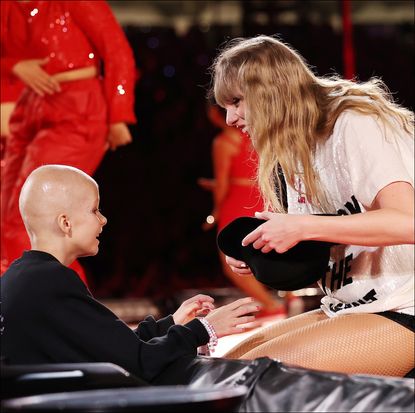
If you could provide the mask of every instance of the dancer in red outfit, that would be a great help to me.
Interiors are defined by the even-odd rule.
[[[1,113],[1,127],[2,149],[4,143],[3,139],[6,139],[9,134],[9,122],[10,116],[21,93],[24,87],[24,83],[10,72],[9,67],[15,63],[14,57],[17,56],[18,50],[8,43],[7,44],[2,41],[1,44],[1,73],[0,80],[1,84],[0,91]],[[1,2],[0,29],[1,31],[0,38],[4,39],[9,36],[9,31],[10,29],[7,20],[8,13],[6,11],[8,8],[7,2]]]
[[[7,70],[3,71],[3,64],[7,64],[7,59],[1,59],[0,94],[0,144],[0,156],[1,162],[0,166],[2,169],[4,164],[3,160],[7,139],[10,133],[9,124],[10,116],[14,109],[17,101],[25,85],[16,76],[9,74]],[[4,5],[2,3],[0,18],[0,28],[1,32],[0,37],[2,39],[7,37],[8,26],[7,23],[7,14],[3,12]],[[8,44],[1,43],[1,54],[5,56],[11,56],[17,51],[10,49]],[[0,271],[1,274],[4,271]]]
[[[30,245],[18,208],[18,199],[21,186],[30,172],[41,165],[54,163],[74,166],[92,175],[101,161],[107,148],[114,149],[131,141],[131,136],[126,124],[136,122],[133,110],[135,73],[134,57],[124,34],[105,1],[2,1],[1,75],[22,80],[26,87],[19,99],[10,120],[10,135],[5,154],[1,191],[2,199],[2,258],[3,270]],[[74,269],[84,278],[82,267],[74,262]],[[100,78],[101,63],[104,75]]]
[[[214,138],[212,150],[213,166],[215,178],[213,184],[208,180],[203,179],[199,181],[202,187],[212,190],[214,199],[214,208],[203,227],[206,231],[216,223],[218,232],[237,217],[244,216],[253,216],[256,211],[265,209],[255,180],[256,170],[258,162],[257,155],[252,146],[249,136],[235,128],[226,125],[224,115],[218,106],[212,105],[207,108],[210,122],[223,130]],[[264,315],[285,314],[285,307],[276,300],[265,286],[257,281],[254,276],[240,277],[234,274],[226,263],[224,254],[219,251],[221,261],[224,274],[241,290],[261,303],[262,309],[258,316]]]
[[[257,159],[256,152],[254,152],[248,135],[241,133],[236,128],[233,132],[234,136],[224,133],[220,135],[215,143],[214,151],[222,151],[223,146],[228,146],[227,152],[233,155],[229,167],[229,182],[226,195],[220,204],[217,224],[219,231],[237,217],[244,216],[253,216],[257,208],[263,209],[263,205],[258,188],[255,183],[255,170],[257,163]]]

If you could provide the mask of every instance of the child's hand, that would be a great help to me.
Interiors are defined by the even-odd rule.
[[[255,316],[251,314],[260,310],[260,306],[250,297],[237,300],[227,305],[220,307],[210,313],[204,318],[210,323],[214,329],[218,338],[226,335],[243,332],[244,330],[243,324],[249,323],[255,320]]]
[[[173,317],[175,324],[185,324],[190,321],[197,316],[204,316],[208,313],[215,308],[213,304],[214,300],[212,297],[203,294],[199,294],[184,301],[178,309],[173,315]]]

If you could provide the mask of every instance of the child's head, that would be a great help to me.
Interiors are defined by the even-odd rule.
[[[107,221],[105,217],[99,212],[99,192],[97,183],[90,177],[82,171],[73,167],[61,165],[47,165],[35,169],[29,176],[25,182],[20,193],[19,204],[20,212],[31,241],[32,247],[36,249],[40,246],[51,245],[58,246],[64,253],[72,258],[82,256],[95,255],[98,251],[98,237]]]

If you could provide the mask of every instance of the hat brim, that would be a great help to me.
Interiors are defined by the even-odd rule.
[[[226,255],[245,262],[250,268],[255,277],[262,283],[279,290],[292,291],[306,287],[321,279],[327,270],[330,256],[330,247],[334,244],[320,241],[303,241],[283,253],[278,253],[274,250],[264,253],[254,248],[251,244],[247,246],[242,246],[242,239],[266,221],[252,217],[239,217],[226,226],[218,235],[217,242],[219,249]]]

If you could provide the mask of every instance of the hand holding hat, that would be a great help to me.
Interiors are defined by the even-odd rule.
[[[307,287],[321,278],[327,270],[332,243],[317,241],[301,241],[284,252],[279,252],[270,249],[269,244],[262,242],[254,231],[267,220],[250,217],[240,217],[230,223],[219,233],[217,241],[219,247],[224,254],[246,263],[254,275],[260,282],[278,290],[291,291]],[[245,246],[241,245],[243,239]]]
[[[252,243],[254,248],[266,253],[274,250],[278,253],[283,253],[285,252],[304,239],[304,229],[309,216],[305,215],[286,214],[264,211],[255,213],[255,217],[264,221],[257,228],[245,237],[242,241],[242,245],[245,246]]]

